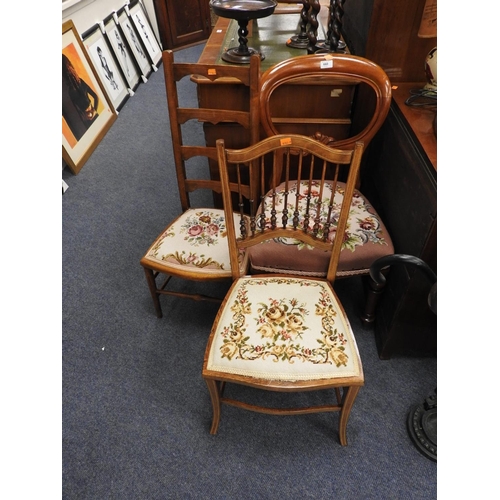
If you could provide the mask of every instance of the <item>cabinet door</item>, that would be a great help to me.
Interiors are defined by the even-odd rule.
[[[155,9],[161,41],[164,49],[173,49],[192,44],[208,39],[211,29],[209,0],[184,0],[180,1],[172,0],[154,0]]]
[[[370,146],[374,147],[364,166],[362,191],[371,201],[384,221],[393,241],[396,253],[408,254],[422,258],[435,272],[437,263],[437,174],[420,144],[409,128],[408,124],[393,102],[389,115],[380,132]],[[388,359],[396,352],[435,355],[437,344],[437,325],[436,316],[429,308],[427,299],[431,286],[427,277],[413,266],[393,265],[387,278],[387,284],[378,304],[375,328],[375,333],[379,355],[382,359]]]

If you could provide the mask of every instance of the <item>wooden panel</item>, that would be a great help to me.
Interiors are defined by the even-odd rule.
[[[374,0],[347,0],[344,4],[344,15],[342,19],[343,25],[342,31],[343,37],[348,46],[351,53],[360,56],[365,57],[366,49],[366,45],[369,33]]]
[[[396,252],[420,256],[427,240],[429,228],[433,223],[437,215],[437,202],[436,197],[437,185],[436,180],[432,175],[433,167],[428,165],[428,160],[404,127],[396,107],[393,106],[388,119],[383,128],[383,141],[379,163],[375,171],[363,174],[363,179],[369,179],[370,186],[363,187],[363,191],[375,205],[376,201],[369,193],[374,188],[381,207],[377,207],[392,237]]]
[[[345,2],[343,21],[343,35],[352,53],[363,56],[377,63],[386,71],[392,82],[425,82],[424,60],[429,51],[437,45],[437,38],[421,38],[417,37],[426,0],[400,0],[391,2],[383,0],[350,0]]]
[[[318,131],[337,140],[349,137],[351,130],[351,111],[355,88],[351,85],[325,84],[318,80],[312,83],[309,78],[308,83],[297,84],[292,81],[288,84],[277,88],[273,93],[270,100],[270,108],[277,130],[281,133],[297,133],[307,135],[312,135]],[[315,97],[314,100],[307,96],[313,93]]]
[[[180,1],[158,0],[154,0],[155,11],[157,18],[161,41],[164,49],[172,49],[181,47],[200,42],[207,39],[210,35],[211,28],[209,0],[186,0]]]
[[[406,99],[410,96],[410,90],[420,88],[417,83],[399,83],[393,90],[393,98],[399,109],[409,124],[419,143],[422,147],[433,166],[437,170],[437,135],[435,124],[437,108],[430,108],[409,106],[405,104]]]
[[[392,82],[411,81],[425,81],[424,61],[427,54],[436,44],[436,39],[419,39],[417,35],[420,24],[425,0],[398,0],[398,2],[387,2],[377,1],[374,6],[374,12],[372,18],[372,28],[367,42],[366,57],[379,63],[386,71]]]
[[[362,191],[368,197],[383,219],[392,237],[396,252],[421,257],[435,272],[437,265],[437,172],[398,105],[394,101],[385,124],[371,145],[373,149],[367,156],[362,178]],[[426,276],[414,267],[396,264],[391,267],[386,286],[378,306],[375,327],[375,334],[379,355],[383,359],[387,359],[396,353],[435,354],[437,339],[437,318],[428,307],[427,298],[431,285]],[[429,125],[433,120],[428,116]]]

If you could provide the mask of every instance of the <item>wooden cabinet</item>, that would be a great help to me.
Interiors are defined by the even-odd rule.
[[[433,131],[434,111],[410,108],[404,104],[411,88],[422,88],[426,81],[425,59],[430,50],[437,45],[437,37],[423,38],[418,36],[424,9],[435,2],[428,0],[400,0],[393,2],[382,0],[349,0],[345,2],[342,33],[351,53],[373,60],[384,69],[395,86],[390,113],[382,129],[370,146],[362,174],[362,190],[368,197],[382,217],[392,237],[396,252],[420,257],[436,272],[437,250],[437,182],[436,137]],[[427,277],[418,269],[397,264],[392,266],[377,312],[375,331],[379,356],[383,359],[390,358],[394,353],[408,352],[435,355],[437,343],[437,320],[426,303],[430,285]]]
[[[161,41],[164,49],[174,49],[197,43],[206,40],[210,36],[211,28],[211,18],[210,13],[209,0],[154,0],[154,5]]]
[[[399,0],[395,1],[379,0],[347,0],[344,5],[343,25],[342,33],[351,53],[368,58],[381,66],[386,72],[393,83],[400,82],[425,82],[424,60],[429,51],[437,45],[437,38],[419,38],[418,33],[426,0]]]
[[[412,84],[402,84],[394,92],[394,98],[389,115],[383,127],[372,143],[369,157],[362,175],[362,190],[368,197],[383,219],[392,237],[396,252],[416,256],[425,261],[437,273],[437,194],[436,139],[433,130],[434,111],[409,108],[403,103]],[[427,277],[417,268],[400,264],[391,265],[386,286],[379,302],[375,325],[375,334],[379,356],[383,359],[388,359],[395,353],[412,353],[422,355],[435,355],[437,344],[437,317],[430,311],[427,300],[431,285]]]

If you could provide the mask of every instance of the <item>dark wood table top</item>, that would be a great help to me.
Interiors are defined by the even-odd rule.
[[[436,109],[409,106],[404,103],[409,96],[412,89],[419,89],[423,87],[424,83],[398,83],[393,86],[393,99],[404,116],[428,157],[430,162],[437,171],[437,137],[435,132],[433,123],[437,113]]]

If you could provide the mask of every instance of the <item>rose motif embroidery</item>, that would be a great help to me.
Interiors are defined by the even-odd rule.
[[[226,230],[224,216],[221,214],[214,213],[205,210],[205,211],[194,212],[194,214],[186,218],[186,220],[181,227],[181,234],[185,234],[184,239],[194,246],[206,245],[209,246],[219,244],[219,237],[226,238]]]
[[[338,367],[347,365],[349,358],[344,348],[347,343],[344,335],[338,332],[335,323],[336,312],[330,300],[330,296],[322,283],[308,282],[303,286],[320,286],[320,298],[315,307],[315,314],[321,316],[321,329],[316,340],[318,347],[312,348],[301,345],[302,337],[309,333],[306,318],[310,314],[305,304],[295,299],[283,299],[269,298],[267,303],[259,303],[256,310],[257,315],[252,318],[252,306],[249,302],[247,287],[249,283],[254,284],[266,285],[271,282],[287,283],[297,283],[293,279],[278,278],[267,280],[251,280],[241,286],[231,307],[232,321],[220,331],[223,341],[220,352],[222,358],[248,360],[271,358],[275,362],[287,362],[292,363],[296,361],[309,362],[315,364],[333,364]],[[255,322],[255,331],[260,337],[260,342],[253,346],[247,333],[249,321]]]
[[[342,185],[337,185],[336,193],[332,211],[330,215],[330,226],[325,225],[328,218],[331,193],[331,188],[326,184],[321,201],[319,197],[318,181],[312,181],[311,185],[307,182],[301,182],[299,192],[296,184],[289,189],[287,203],[285,208],[285,190],[277,191],[276,196],[276,210],[279,215],[285,210],[292,214],[295,210],[296,197],[299,197],[299,228],[305,225],[304,215],[307,198],[310,198],[310,204],[313,208],[312,213],[315,219],[318,215],[320,220],[318,234],[320,239],[328,227],[328,241],[332,242],[336,234],[336,227],[345,189]],[[362,245],[368,242],[379,244],[388,244],[381,235],[380,220],[374,215],[366,216],[366,212],[371,213],[372,209],[361,196],[359,192],[355,191],[353,196],[348,224],[344,235],[342,248],[355,251],[357,246]],[[302,242],[291,238],[277,238],[277,242],[289,245],[294,245],[301,249],[310,247]],[[267,206],[272,206],[271,198],[273,194],[269,194],[266,198],[265,202]],[[315,221],[310,219],[306,226],[312,230]],[[270,226],[270,217],[266,213],[265,224]]]

